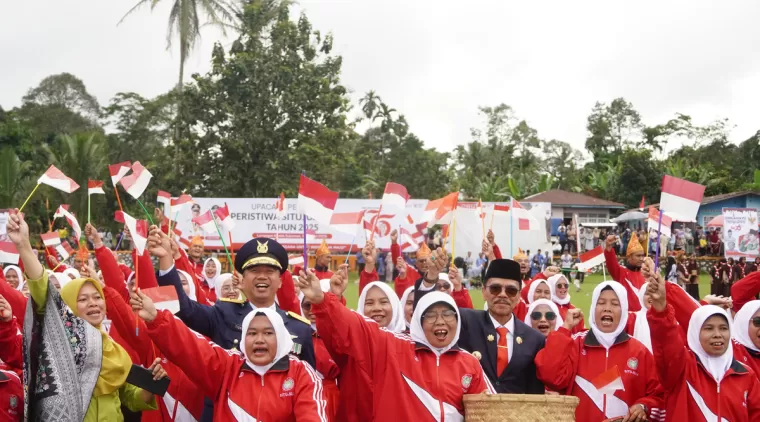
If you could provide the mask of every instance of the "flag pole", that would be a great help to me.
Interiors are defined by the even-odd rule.
[[[233,251],[232,235],[230,230],[229,232],[228,230],[228,236],[230,243],[230,250]],[[234,257],[230,252],[230,257],[233,271],[231,271],[234,275],[234,268],[235,264],[234,261]]]
[[[231,264],[232,260],[231,255],[225,243],[224,238],[221,233],[220,229],[216,222],[216,220],[212,214],[212,221],[213,221],[219,235],[229,261]]]
[[[380,217],[382,210],[382,202],[381,202],[378,212],[373,222],[372,230],[370,235],[370,239],[368,240],[372,241],[373,240],[376,227],[376,224]]]
[[[657,233],[656,255],[655,260],[655,271],[659,272],[659,268],[660,246],[660,236],[662,223],[663,213],[664,213],[662,209],[660,207],[659,213],[659,217]],[[649,243],[649,240],[646,241]]]
[[[152,219],[151,215],[141,201],[137,198],[135,198],[146,214],[151,224],[151,225],[155,225],[154,221]]]
[[[117,201],[121,212],[122,211],[123,213],[123,208],[122,204],[120,200],[120,197],[118,193],[118,190],[115,184],[114,183],[114,188],[117,199]]]
[[[513,213],[514,205],[513,203],[514,201],[512,197],[510,197],[509,217],[510,227],[510,256],[514,256],[513,249]]]
[[[88,189],[88,217],[87,221],[89,225],[90,222],[91,220],[91,196]]]
[[[304,272],[305,274],[309,263],[308,259],[307,238],[307,218],[304,210],[302,210],[303,214],[303,251],[304,265],[303,263]],[[305,176],[305,170],[302,170],[302,175]]]
[[[355,243],[356,237],[357,236],[356,233],[355,233],[352,239],[352,241],[349,247],[349,249],[346,257],[345,264],[348,265],[349,259],[351,255],[352,251],[353,244]]]
[[[482,231],[483,239],[487,238],[486,237],[485,226],[485,214],[483,211],[482,200],[479,199],[480,211],[480,217],[482,225]]]
[[[137,292],[139,288],[139,259],[140,255],[138,250],[135,250],[135,258],[136,256],[135,263],[135,292]],[[139,335],[139,316],[137,311],[135,311],[135,336],[138,337]]]
[[[494,203],[493,207],[492,212],[490,223],[490,230],[494,229],[493,228],[493,225],[495,212],[495,208],[496,204]]]
[[[26,199],[22,205],[19,209],[18,212],[21,212],[24,208],[25,206],[34,194],[39,187],[40,185],[40,183],[38,183]]]
[[[49,202],[47,198],[45,199],[46,215],[48,219],[49,227],[49,231],[52,231],[53,225],[53,221],[50,219],[49,214]]]
[[[455,215],[452,219],[452,254],[451,267],[456,268],[454,264],[454,261],[456,257],[455,249],[456,245],[456,220]]]
[[[605,282],[607,281],[606,276],[606,268],[605,270],[606,264],[604,264],[602,265],[603,273],[603,281]]]

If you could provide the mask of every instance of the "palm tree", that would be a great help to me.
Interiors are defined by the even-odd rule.
[[[374,90],[370,90],[370,91],[366,93],[364,97],[360,99],[359,103],[362,105],[362,111],[365,117],[372,121],[375,117],[375,113],[379,107],[379,103],[383,100],[376,94]]]
[[[178,90],[182,90],[184,74],[184,68],[186,61],[196,42],[200,37],[201,20],[200,16],[204,11],[209,24],[221,27],[223,31],[226,23],[232,21],[234,17],[232,12],[233,8],[226,0],[174,0],[169,17],[167,32],[167,50],[171,48],[174,36],[177,35],[180,46],[180,63],[178,85]],[[128,16],[145,4],[149,4],[152,11],[161,0],[139,0],[137,4],[125,14],[120,23]]]

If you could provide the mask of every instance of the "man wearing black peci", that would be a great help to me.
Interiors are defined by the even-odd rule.
[[[521,394],[545,394],[544,385],[538,380],[534,360],[536,355],[546,345],[544,336],[513,316],[513,310],[520,300],[521,281],[519,263],[508,259],[497,259],[488,263],[483,283],[482,294],[488,305],[488,311],[459,308],[462,319],[462,326],[458,345],[478,358],[485,373],[498,393]],[[438,275],[448,264],[448,256],[439,248],[431,257],[428,271],[415,284],[415,307],[418,300],[429,291],[433,291],[438,280]]]

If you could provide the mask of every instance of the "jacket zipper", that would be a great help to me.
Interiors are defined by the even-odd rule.
[[[721,421],[721,404],[720,385],[720,381],[718,381],[717,384],[718,407],[717,417],[717,421]]]
[[[441,395],[442,397],[440,386],[439,368],[440,360],[440,356],[436,356],[436,384],[438,392],[439,398],[440,421],[443,422],[445,421],[444,409]]]
[[[264,375],[261,375],[261,390],[258,395],[257,406],[256,418],[259,419],[261,414],[260,411],[261,398],[263,394],[264,390]]]
[[[603,394],[603,417],[605,418],[607,417],[606,412],[606,394]],[[605,364],[605,372],[607,371],[608,367],[608,365],[609,349],[606,349]]]

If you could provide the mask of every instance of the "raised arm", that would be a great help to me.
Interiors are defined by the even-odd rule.
[[[47,298],[48,278],[42,266],[35,255],[30,243],[29,236],[29,228],[24,219],[24,215],[19,213],[17,209],[9,215],[6,227],[8,236],[16,247],[20,255],[20,258],[24,265],[27,278],[27,283],[36,308],[36,312],[43,314]]]
[[[281,284],[280,288],[278,289],[276,293],[280,308],[286,311],[293,312],[300,315],[301,314],[300,303],[295,293],[295,286],[292,275],[289,271],[285,270],[280,276]]]
[[[463,288],[463,283],[458,271],[455,267],[450,267],[448,275],[449,279],[453,283],[452,292],[452,297],[455,301],[457,307],[462,308],[467,308],[472,309],[473,307],[472,301],[468,291]]]
[[[365,269],[360,273],[359,292],[363,291],[364,287],[371,282],[379,280],[379,278],[375,266],[377,258],[377,251],[373,241],[368,240],[365,245],[362,251],[365,261]]]
[[[172,239],[173,259],[174,257],[176,269],[183,271],[193,279],[187,281],[194,283],[197,303],[213,305],[214,304],[209,302],[205,293],[200,286],[200,282],[197,277],[194,269],[190,263],[189,259],[184,251],[179,248],[175,240]]]
[[[748,302],[755,299],[755,298],[760,292],[760,271],[755,271],[732,285],[731,290],[731,296],[733,300],[733,310],[737,312]]]
[[[617,259],[614,247],[616,240],[615,235],[611,235],[606,238],[605,243],[605,248],[604,252],[605,262],[606,268],[612,279],[622,284],[621,275],[621,267]]]
[[[95,227],[88,223],[85,227],[85,236],[92,243],[95,250],[95,256],[102,273],[103,280],[105,285],[113,289],[114,293],[118,294],[122,298],[125,303],[129,301],[129,293],[126,286],[123,272],[121,271],[115,258],[110,250],[104,246],[100,235]]]
[[[563,325],[560,329],[549,334],[545,346],[536,356],[535,361],[538,377],[548,388],[559,391],[567,389],[574,381],[580,356],[579,346],[573,339],[571,334],[576,325],[582,320],[582,312],[578,309],[569,309]]]
[[[146,367],[151,363],[156,356],[152,346],[151,340],[147,333],[147,329],[142,319],[135,320],[135,317],[129,304],[122,299],[120,293],[109,286],[105,286],[103,289],[105,295],[107,314],[113,325],[111,329],[116,329],[124,342],[133,349],[140,359],[139,363]],[[135,326],[137,321],[137,331]]]

